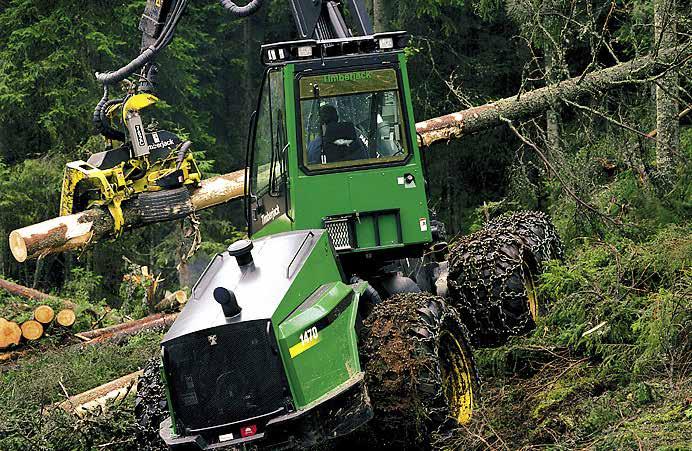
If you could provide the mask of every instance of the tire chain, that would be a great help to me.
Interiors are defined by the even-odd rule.
[[[536,212],[520,212],[493,220],[483,229],[458,241],[450,250],[448,287],[450,303],[459,309],[462,319],[471,333],[472,342],[476,345],[492,345],[504,343],[510,336],[523,334],[535,326],[528,308],[528,298],[524,282],[526,278],[532,276],[526,269],[539,273],[546,260],[563,257],[562,243],[553,224],[546,215]]]
[[[539,267],[548,260],[555,259],[563,260],[564,256],[564,250],[562,242],[552,221],[545,213],[536,211],[522,211],[512,214],[505,214],[492,220],[483,226],[485,230],[489,230],[512,233],[518,237],[522,242],[532,253],[536,263]]]
[[[396,295],[376,307],[364,323],[366,331],[361,349],[362,363],[366,373],[368,389],[376,411],[372,426],[379,442],[398,449],[410,446],[417,450],[432,438],[448,435],[451,430],[448,403],[443,388],[441,366],[439,360],[439,339],[443,325],[450,323],[458,328],[459,342],[463,345],[473,370],[474,385],[478,386],[479,379],[469,342],[469,334],[455,309],[438,296],[422,292]],[[381,366],[387,356],[381,353],[393,344],[396,355],[402,358],[402,364],[395,367]],[[415,445],[407,441],[405,432],[416,431]],[[405,333],[406,343],[395,343],[403,338],[397,331]],[[424,411],[422,418],[416,407],[421,407]],[[393,385],[391,376],[399,378]]]
[[[138,450],[145,451],[162,451],[168,449],[159,435],[159,425],[168,415],[168,411],[164,385],[161,379],[159,366],[161,361],[157,358],[153,358],[146,363],[137,384],[137,394],[135,400],[135,434]]]

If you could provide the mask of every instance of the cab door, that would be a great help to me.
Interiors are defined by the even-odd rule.
[[[286,114],[283,77],[281,69],[270,69],[265,73],[254,123],[254,130],[251,142],[249,169],[248,198],[248,234],[255,237],[261,230],[263,235],[290,230],[291,222],[287,215],[288,206],[288,166],[287,162],[288,144],[285,119]]]

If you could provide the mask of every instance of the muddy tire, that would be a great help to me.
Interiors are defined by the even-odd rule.
[[[535,263],[539,269],[547,261],[553,259],[562,259],[564,254],[563,245],[554,225],[548,216],[544,212],[530,211],[523,211],[515,213],[503,215],[487,223],[483,228],[487,230],[512,234],[519,238],[532,255]]]
[[[528,247],[516,235],[498,231],[482,230],[459,240],[450,251],[450,269],[448,279],[448,301],[456,308],[471,334],[472,343],[477,346],[491,346],[505,343],[509,337],[526,333],[535,327],[535,321],[542,308],[535,289],[535,279],[538,273],[538,267]]]
[[[376,307],[366,321],[361,351],[368,389],[376,415],[370,423],[371,434],[383,447],[399,449],[419,449],[432,446],[435,441],[446,436],[456,427],[469,421],[472,415],[477,376],[466,329],[455,310],[447,305],[442,298],[426,293],[408,293],[394,296]]]
[[[164,386],[160,374],[160,362],[158,358],[150,359],[145,365],[142,376],[138,379],[134,410],[136,422],[136,429],[137,449],[147,451],[162,451],[168,449],[159,435],[159,425],[168,416],[168,412]]]

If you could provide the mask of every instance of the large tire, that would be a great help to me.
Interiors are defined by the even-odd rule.
[[[369,393],[373,404],[375,415],[370,424],[375,440],[385,447],[399,449],[419,449],[432,446],[437,439],[445,437],[454,428],[469,421],[472,415],[477,376],[471,349],[468,343],[467,332],[457,313],[442,298],[426,293],[408,293],[397,295],[377,306],[365,322],[365,333],[362,341],[361,354]]]
[[[546,261],[563,258],[563,246],[555,227],[548,216],[540,212],[525,211],[517,213],[504,215],[489,222],[481,231],[460,240],[450,251],[450,268],[448,283],[450,301],[459,311],[472,336],[473,344],[480,346],[491,346],[505,343],[511,336],[523,334],[534,329],[537,319],[547,311],[548,300],[539,298],[536,288],[536,281]]]
[[[553,259],[562,259],[564,254],[563,246],[560,238],[554,225],[550,219],[545,213],[536,211],[523,211],[511,214],[506,214],[492,220],[485,225],[483,229],[499,232],[513,234],[521,240],[525,247],[529,249],[538,267],[547,261]]]
[[[512,234],[486,230],[482,230],[463,238],[450,249],[450,269],[448,279],[449,300],[452,305],[458,309],[462,319],[470,331],[473,344],[479,346],[490,346],[504,343],[509,337],[525,333],[533,329],[540,308],[536,294],[534,281],[536,265],[530,251],[518,237]]]
[[[160,361],[157,357],[150,360],[145,364],[142,375],[139,379],[137,385],[137,394],[135,400],[135,409],[137,449],[145,451],[162,451],[168,449],[159,435],[159,425],[168,416],[168,412],[164,386],[161,379],[160,370]]]

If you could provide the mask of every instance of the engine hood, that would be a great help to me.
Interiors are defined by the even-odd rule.
[[[163,344],[184,335],[229,324],[271,318],[298,274],[325,231],[321,230],[307,230],[273,235],[253,241],[254,247],[252,251],[253,263],[239,268],[237,260],[226,252],[216,255],[193,288],[191,298],[162,340]],[[223,287],[234,292],[242,312],[233,318],[225,318],[221,305],[217,303],[213,296],[214,290],[218,287]]]

